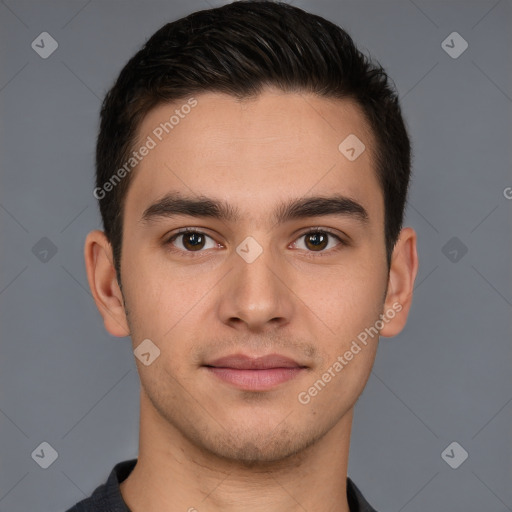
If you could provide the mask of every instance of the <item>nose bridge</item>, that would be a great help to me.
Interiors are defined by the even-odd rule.
[[[249,236],[240,243],[232,255],[232,270],[228,275],[222,291],[220,313],[224,322],[231,322],[242,321],[251,329],[261,328],[269,322],[275,323],[279,320],[282,323],[289,320],[291,309],[289,294],[286,293],[287,288],[282,282],[285,278],[284,265],[278,261],[277,255],[263,239],[262,235],[259,242],[255,237]]]

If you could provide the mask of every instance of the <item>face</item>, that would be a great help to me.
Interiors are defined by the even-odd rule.
[[[369,378],[377,347],[375,329],[392,331],[402,306],[391,307],[394,298],[385,296],[388,282],[384,234],[384,205],[373,162],[374,141],[358,107],[348,100],[329,100],[312,95],[283,93],[268,89],[255,99],[240,102],[228,95],[209,93],[196,95],[194,108],[183,108],[187,100],[157,107],[147,115],[139,129],[139,143],[151,140],[155,143],[136,167],[125,201],[121,270],[124,307],[105,317],[106,326],[114,335],[123,335],[115,325],[126,324],[135,349],[145,340],[150,353],[148,366],[136,359],[142,387],[142,397],[163,422],[167,430],[181,433],[189,442],[213,454],[241,461],[276,461],[303,450],[318,441],[350,412]],[[366,146],[355,160],[351,150],[340,144],[352,133]],[[160,125],[179,113],[168,133]],[[204,201],[212,202],[192,205],[185,200]]]

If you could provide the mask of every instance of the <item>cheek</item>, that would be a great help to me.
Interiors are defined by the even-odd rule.
[[[371,372],[378,345],[378,331],[375,326],[382,311],[382,301],[385,285],[378,270],[367,265],[362,264],[351,266],[350,270],[334,272],[326,283],[323,294],[318,288],[311,301],[316,303],[315,311],[323,322],[316,322],[320,329],[317,333],[317,344],[322,346],[324,358],[322,365],[315,374],[315,379],[328,380],[333,382],[318,404],[340,399],[350,400],[361,393]]]
[[[357,264],[351,263],[350,265],[333,267],[327,272],[303,273],[303,277],[297,281],[297,295],[303,300],[303,307],[309,309],[312,318],[317,320],[320,326],[328,335],[332,335],[339,340],[345,340],[375,323],[381,311],[382,303],[385,287],[385,282],[381,269],[361,261]]]
[[[195,320],[207,304],[207,291],[213,289],[218,279],[214,272],[206,270],[199,272],[193,268],[193,265],[179,269],[172,265],[163,256],[146,255],[133,252],[123,263],[123,288],[128,308],[133,341],[135,346],[147,337],[152,340],[168,355],[182,349],[185,350],[183,332],[198,324]],[[181,343],[172,343],[179,337]]]
[[[165,278],[166,272],[149,257],[137,252],[135,248],[127,243],[123,248],[122,272],[123,290],[128,308],[130,325],[132,330],[132,335],[134,346],[144,338],[157,339],[161,336],[164,323],[169,324],[167,330],[171,327],[172,318],[168,314],[175,309],[169,307],[171,296],[175,292],[175,288],[169,286],[169,280]]]

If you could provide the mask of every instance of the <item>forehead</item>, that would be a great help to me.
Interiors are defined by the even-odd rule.
[[[134,170],[125,205],[126,211],[133,209],[140,215],[148,205],[169,192],[180,191],[190,195],[217,197],[235,203],[251,217],[264,216],[263,205],[281,201],[284,196],[292,198],[338,192],[368,204],[368,210],[374,209],[377,216],[382,199],[374,168],[374,143],[373,136],[358,105],[350,100],[332,100],[309,94],[289,93],[268,89],[255,98],[239,100],[229,95],[218,93],[204,93],[171,103],[158,105],[146,115],[139,127],[136,148],[150,140],[154,147],[143,157]],[[346,158],[353,155],[352,146],[357,151],[363,147],[364,151],[355,159]]]

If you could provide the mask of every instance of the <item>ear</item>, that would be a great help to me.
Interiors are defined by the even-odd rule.
[[[84,256],[89,286],[98,309],[103,318],[106,330],[113,336],[124,337],[130,334],[121,290],[118,284],[114,265],[112,247],[104,232],[99,230],[94,230],[87,235],[84,248]]]
[[[400,333],[404,328],[412,302],[414,284],[418,269],[418,260],[416,243],[417,239],[416,233],[411,227],[406,227],[401,230],[399,237],[393,251],[388,280],[388,288],[384,304],[384,309],[383,313],[389,320],[384,322],[384,327],[380,330],[380,335],[386,337],[391,337]],[[393,311],[395,315],[391,318]]]

